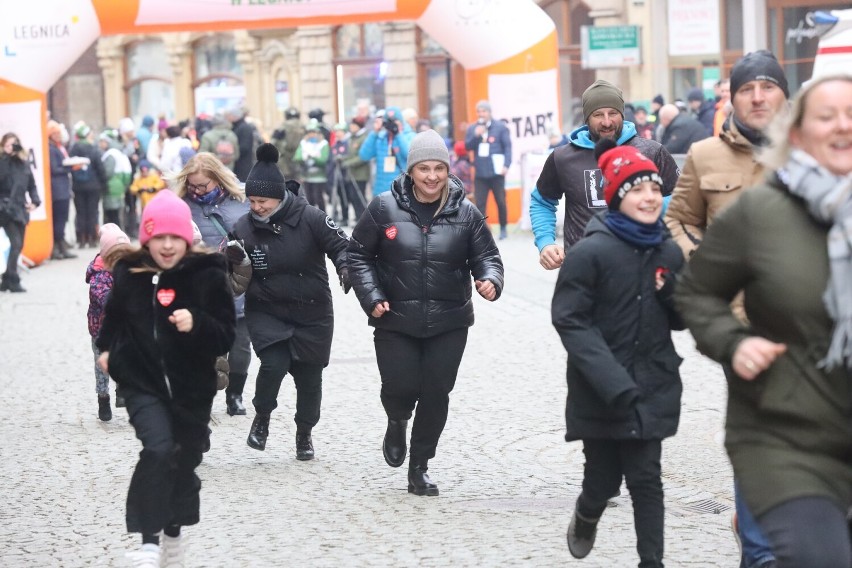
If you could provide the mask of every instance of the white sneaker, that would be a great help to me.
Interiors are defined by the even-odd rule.
[[[143,544],[140,549],[126,553],[126,557],[131,561],[134,568],[160,568],[160,547],[155,544]]]
[[[185,542],[182,534],[175,537],[171,537],[164,534],[161,537],[161,543],[162,553],[160,559],[160,568],[184,568]]]

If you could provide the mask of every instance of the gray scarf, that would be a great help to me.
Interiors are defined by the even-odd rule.
[[[788,163],[776,173],[788,187],[791,193],[803,199],[811,216],[823,225],[830,225],[827,241],[827,249],[830,265],[830,276],[822,299],[835,325],[828,353],[817,365],[830,371],[844,364],[847,369],[852,369],[852,176],[838,176],[826,170],[810,155],[798,149],[792,151]]]

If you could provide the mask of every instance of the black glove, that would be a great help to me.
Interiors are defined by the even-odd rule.
[[[656,293],[660,299],[667,299],[672,297],[675,291],[676,279],[676,275],[666,268],[664,267],[657,268],[657,273],[663,277],[664,281],[663,287],[656,291]]]
[[[346,295],[351,289],[351,283],[349,278],[348,269],[344,267],[344,268],[340,269],[339,274],[339,278],[340,284],[343,289]]]
[[[237,240],[229,241],[225,250],[226,257],[231,264],[240,265],[247,256],[246,252],[241,242]]]
[[[277,140],[284,140],[286,137],[286,130],[282,129],[276,129],[272,134],[272,139]]]

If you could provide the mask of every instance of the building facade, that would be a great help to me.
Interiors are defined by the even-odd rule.
[[[70,125],[83,118],[97,130],[130,115],[138,125],[144,114],[174,122],[240,105],[269,133],[281,122],[284,109],[295,105],[305,117],[310,109],[323,109],[328,123],[351,118],[366,106],[375,109],[390,105],[414,109],[445,136],[460,137],[466,124],[464,69],[411,21],[210,33],[182,32],[102,37],[48,93],[48,107],[55,118]],[[695,85],[708,89],[719,78],[727,76],[732,65],[744,52],[760,48],[772,49],[784,66],[793,92],[810,76],[818,39],[806,16],[812,10],[849,7],[848,0],[536,0],[554,21],[558,35],[562,131],[581,123],[580,95],[597,78],[609,79],[623,88],[627,100],[642,104],[660,93],[667,100],[682,97]],[[595,68],[583,65],[583,27],[635,26],[638,31],[639,62]]]

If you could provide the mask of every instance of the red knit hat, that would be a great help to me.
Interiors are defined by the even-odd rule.
[[[162,235],[174,235],[186,241],[188,246],[192,246],[193,238],[192,217],[188,204],[171,191],[165,190],[157,193],[153,199],[145,206],[140,223],[139,238],[140,245],[145,245],[152,237]]]
[[[628,145],[619,145],[612,139],[606,138],[601,140],[596,144],[594,152],[604,179],[604,197],[611,211],[618,211],[622,197],[634,186],[647,181],[655,182],[662,187],[663,183],[658,170],[653,161],[646,157],[635,147]]]
[[[458,141],[454,143],[453,149],[456,157],[461,158],[467,156],[467,150],[464,141]]]

